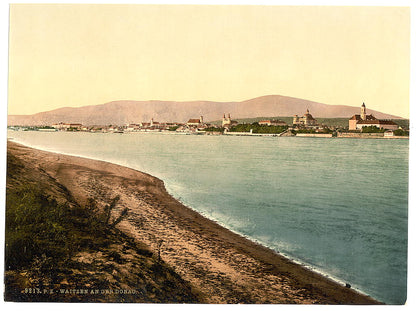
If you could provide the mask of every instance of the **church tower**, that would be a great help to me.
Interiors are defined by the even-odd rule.
[[[366,120],[366,107],[364,101],[361,107],[361,114],[360,116],[362,120]]]
[[[226,117],[225,113],[224,113],[222,121],[222,125],[223,127],[230,126],[231,124],[231,117],[229,112],[228,117]]]

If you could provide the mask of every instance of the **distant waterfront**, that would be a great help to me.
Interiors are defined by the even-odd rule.
[[[344,282],[350,283],[353,287],[387,303],[404,303],[406,288],[407,210],[408,140],[399,140],[317,139],[294,139],[290,137],[253,139],[246,137],[162,135],[158,134],[116,135],[60,132],[50,133],[34,131],[9,131],[9,136],[15,140],[42,149],[104,160],[135,168],[161,178],[165,183],[170,193],[187,205],[233,230]]]
[[[189,135],[209,135],[248,136],[268,136],[275,137],[284,136],[326,138],[377,138],[400,139],[409,139],[409,132],[400,130],[398,136],[394,131],[381,132],[383,131],[369,132],[358,132],[331,130],[320,131],[298,130],[288,127],[283,128],[275,132],[266,130],[263,132],[253,132],[252,130],[243,132],[233,131],[229,131],[219,128],[212,130],[200,130],[196,129],[190,130],[183,130],[179,131],[166,129],[142,129],[130,130],[125,127],[120,127],[101,127],[97,129],[92,128],[81,130],[78,129],[64,130],[66,132],[108,133],[121,134],[149,133],[153,133]],[[28,131],[53,132],[62,131],[48,126],[44,127],[31,127],[9,126],[9,130],[18,131]]]
[[[55,131],[117,133],[156,132],[167,132],[189,134],[253,136],[290,136],[313,137],[371,138],[403,138],[409,136],[409,120],[401,119],[396,119],[397,123],[392,120],[378,119],[372,114],[367,114],[367,106],[363,102],[359,109],[360,114],[355,114],[349,118],[321,118],[321,122],[314,118],[308,107],[303,115],[296,114],[292,117],[270,118],[256,118],[235,120],[231,118],[231,114],[223,114],[222,120],[207,123],[202,115],[198,118],[191,118],[186,123],[180,122],[160,122],[152,118],[147,122],[132,123],[121,125],[114,124],[106,125],[84,125],[80,123],[61,122],[48,125],[44,119],[41,126],[9,126],[9,129],[20,130]]]

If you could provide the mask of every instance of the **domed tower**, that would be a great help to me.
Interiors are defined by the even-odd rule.
[[[302,116],[302,121],[301,123],[306,126],[312,126],[317,124],[317,122],[310,113],[309,109],[307,109],[307,110],[303,117]]]
[[[366,120],[366,107],[364,101],[361,107],[361,114],[360,116],[362,120]]]

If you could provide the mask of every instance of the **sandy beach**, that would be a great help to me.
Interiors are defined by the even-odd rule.
[[[26,147],[9,141],[7,151],[29,163],[65,187],[80,205],[85,204],[89,198],[94,198],[102,207],[116,196],[120,197],[117,210],[128,209],[128,216],[117,225],[119,229],[139,243],[144,243],[153,251],[160,254],[161,259],[174,269],[183,279],[187,281],[200,293],[204,303],[252,303],[301,304],[379,304],[376,300],[348,288],[304,267],[269,249],[232,232],[180,203],[167,192],[162,181],[157,178],[133,169],[105,162],[47,152]],[[44,191],[54,192],[53,188]]]

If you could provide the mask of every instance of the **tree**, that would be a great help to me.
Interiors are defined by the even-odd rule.
[[[362,133],[382,133],[386,130],[383,128],[378,128],[377,126],[371,125],[373,126],[368,126],[362,127]]]

